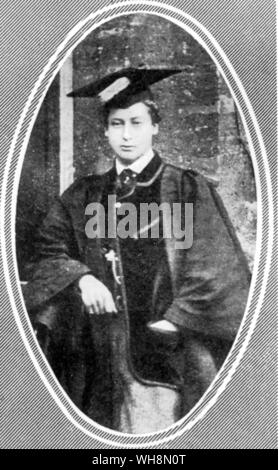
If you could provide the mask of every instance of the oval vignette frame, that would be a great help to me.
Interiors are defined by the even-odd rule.
[[[110,444],[119,444],[133,448],[156,444],[177,436],[192,427],[214,405],[235,371],[245,351],[255,326],[264,294],[269,268],[273,234],[272,223],[273,216],[272,211],[273,206],[268,164],[260,131],[253,110],[240,81],[224,53],[209,32],[192,17],[177,9],[161,3],[148,1],[129,4],[119,3],[97,11],[78,24],[68,35],[52,57],[40,76],[26,104],[17,127],[6,165],[3,186],[3,232],[1,236],[3,244],[3,259],[6,280],[18,327],[25,345],[39,375],[53,398],[72,423],[88,435]],[[54,375],[35,338],[21,292],[15,252],[15,221],[17,193],[21,170],[30,135],[39,110],[49,87],[62,64],[77,45],[91,32],[102,24],[119,16],[136,13],[156,15],[176,24],[194,37],[210,55],[224,78],[235,101],[243,122],[251,152],[256,184],[258,205],[258,214],[256,254],[249,294],[244,316],[234,344],[217,376],[195,407],[182,419],[169,428],[152,434],[130,435],[110,430],[95,423],[80,411],[71,401]]]

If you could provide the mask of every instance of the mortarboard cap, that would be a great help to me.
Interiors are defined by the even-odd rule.
[[[160,69],[134,68],[129,67],[112,73],[83,87],[73,91],[66,96],[72,97],[99,97],[104,106],[109,106],[118,105],[126,106],[145,99],[152,99],[152,95],[149,87],[153,84],[172,75],[182,72],[180,69]]]

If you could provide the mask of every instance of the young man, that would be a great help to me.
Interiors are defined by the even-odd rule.
[[[79,179],[64,193],[50,212],[40,231],[37,246],[38,256],[31,280],[26,289],[26,302],[36,325],[44,325],[47,329],[47,344],[46,353],[55,372],[71,398],[89,417],[108,428],[135,433],[158,431],[181,418],[195,405],[212,381],[228,352],[238,330],[244,310],[249,286],[248,268],[226,213],[213,187],[194,171],[186,171],[164,163],[153,147],[153,138],[158,132],[159,115],[149,87],[153,83],[179,71],[175,70],[150,70],[129,68],[112,74],[71,94],[74,97],[99,96],[103,104],[105,132],[115,156],[115,164],[111,170],[100,176],[93,175]],[[181,205],[180,213],[158,211],[159,216],[141,224],[142,204],[153,204],[157,207]],[[193,231],[193,243],[182,247],[173,227],[176,222],[181,226],[191,226]],[[123,230],[127,208],[132,208],[136,220],[130,220],[129,237]],[[184,210],[185,204],[193,205],[193,220],[187,221]],[[103,227],[97,227],[99,236],[95,236],[95,220]],[[97,219],[94,213],[97,207],[103,208]],[[111,217],[116,227],[116,237],[111,226]],[[152,236],[156,225],[156,237]]]

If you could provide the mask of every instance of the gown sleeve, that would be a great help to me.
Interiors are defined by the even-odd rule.
[[[186,330],[233,341],[240,325],[246,305],[250,279],[249,269],[236,235],[223,204],[213,185],[207,182],[203,176],[188,172],[184,177],[182,184],[181,197],[185,202],[193,202],[193,243],[190,249],[176,249],[170,267],[173,284],[173,301],[163,317]]]
[[[35,246],[35,258],[31,270],[31,275],[28,283],[24,288],[23,292],[27,309],[32,309],[40,306],[62,291],[68,286],[85,274],[90,272],[89,267],[82,262],[77,239],[70,214],[68,209],[62,198],[59,198],[53,206],[44,221],[38,233]]]

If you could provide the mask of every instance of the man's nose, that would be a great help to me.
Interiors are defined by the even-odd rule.
[[[129,123],[126,123],[123,128],[123,137],[126,141],[127,140],[131,137],[130,127]]]

